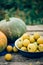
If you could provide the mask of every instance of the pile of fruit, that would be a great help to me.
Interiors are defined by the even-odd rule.
[[[11,56],[10,52],[14,51],[12,52],[18,52],[18,49],[14,46],[12,47],[11,45],[7,45],[8,41],[7,43],[8,39],[7,41],[7,36],[2,32],[0,30],[0,54],[3,50],[7,49],[5,50],[9,53],[7,54],[5,56],[5,60],[9,61],[12,60],[12,54]]]
[[[5,52],[2,52],[6,49],[7,52],[9,53],[13,51],[14,52],[18,52],[18,50],[14,45],[13,47],[10,45],[14,44],[15,40],[20,37],[20,36],[26,32],[26,25],[25,24],[21,19],[12,17],[10,18],[6,17],[8,18],[1,21],[0,22],[0,54]],[[6,54],[5,57],[5,59],[9,61],[10,60],[12,59],[12,55],[10,54]],[[13,44],[10,44],[11,43]]]
[[[17,46],[20,50],[28,52],[43,52],[43,37],[41,36],[40,35],[37,31],[36,33],[35,33],[32,35],[31,35],[28,33],[23,34],[18,42]]]
[[[18,49],[15,46],[12,47],[9,42],[11,42],[13,44],[15,42],[15,39],[17,39],[20,38],[20,40],[17,42],[18,44],[17,45],[19,49],[23,51],[27,51],[27,52],[43,52],[43,37],[42,36],[41,37],[39,33],[34,33],[33,35],[31,35],[29,33],[25,33],[26,32],[26,26],[25,23],[20,19],[12,17],[12,18],[7,18],[7,20],[5,19],[5,20],[0,21],[0,55],[6,49],[7,52],[9,53],[5,55],[5,60],[9,61],[12,60],[12,55],[10,54],[10,52],[14,51],[13,52],[18,52]],[[25,33],[25,34],[24,34]],[[12,42],[13,42],[13,43]]]
[[[28,34],[30,33],[25,33],[22,35],[17,43],[17,47],[21,50],[27,52],[43,52],[43,37],[41,36],[40,35],[37,31],[36,33],[35,33],[32,35]],[[8,41],[7,37],[4,33],[0,31],[0,54],[5,48],[8,53],[4,55],[6,56],[4,58],[6,59],[4,60],[11,61],[13,57],[11,53],[10,55],[10,52],[15,52],[13,53],[18,52],[18,48],[17,50],[16,46],[11,47],[13,46],[7,44],[8,42],[6,41]]]
[[[5,57],[4,57],[6,61],[11,61],[13,57],[11,53],[10,55],[10,52],[15,52],[13,53],[18,52],[18,50],[15,46],[13,47],[10,45],[9,44],[6,48],[6,51],[9,53],[5,54]]]

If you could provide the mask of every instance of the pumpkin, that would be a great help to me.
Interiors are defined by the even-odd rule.
[[[13,42],[14,42],[15,38],[16,39],[26,32],[26,25],[25,24],[21,19],[12,17],[13,18],[9,18],[9,21],[3,20],[0,22],[0,30],[4,32],[6,35],[8,39],[8,41]]]
[[[5,34],[0,31],[0,52],[1,52],[6,48],[7,44],[7,38]]]

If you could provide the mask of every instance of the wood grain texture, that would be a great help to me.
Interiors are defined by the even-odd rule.
[[[27,31],[43,31],[43,25],[35,25],[33,26],[27,26]]]

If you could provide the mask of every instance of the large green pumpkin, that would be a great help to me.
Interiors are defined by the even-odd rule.
[[[13,18],[9,18],[9,21],[3,20],[0,22],[0,30],[5,33],[8,39],[8,41],[13,42],[15,41],[15,39],[19,38],[22,34],[26,32],[26,25],[25,24],[21,19],[12,17]]]

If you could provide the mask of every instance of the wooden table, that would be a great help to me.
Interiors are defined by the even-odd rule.
[[[27,58],[22,56],[18,53],[14,53],[13,56],[13,58],[11,62],[7,62],[4,60],[4,56],[1,56],[0,59],[0,65],[43,65],[43,57],[41,58],[36,59],[35,57],[35,59]],[[33,32],[39,32],[42,36],[43,34],[43,25],[39,25],[37,26],[27,26],[27,32],[30,32],[28,33],[33,34]]]

